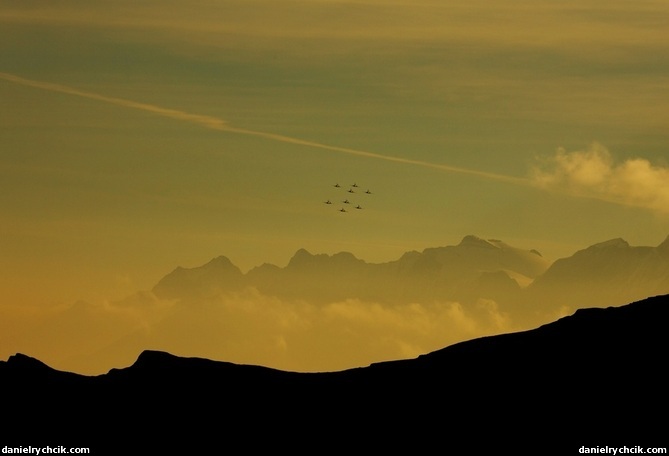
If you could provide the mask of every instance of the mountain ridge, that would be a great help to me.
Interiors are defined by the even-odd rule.
[[[657,247],[645,246],[632,246],[620,237],[595,244],[575,252],[572,256],[556,260],[543,274],[535,279],[526,289],[530,300],[542,299],[545,306],[554,307],[561,304],[550,297],[559,296],[560,300],[572,303],[573,308],[581,307],[586,303],[592,303],[599,301],[601,305],[613,305],[636,300],[644,297],[669,292],[669,237]]]
[[[615,238],[595,244],[577,251],[571,256],[549,261],[534,249],[520,249],[497,239],[483,239],[474,235],[467,235],[456,245],[426,248],[422,251],[407,251],[396,260],[380,263],[369,263],[348,252],[313,254],[302,248],[297,250],[285,267],[266,263],[243,273],[225,257],[218,257],[217,264],[225,263],[225,267],[210,267],[215,260],[195,268],[178,268],[160,280],[153,290],[158,297],[166,299],[189,299],[225,292],[236,292],[250,286],[265,295],[288,299],[300,299],[323,304],[351,299],[397,304],[445,299],[473,306],[482,299],[496,301],[503,310],[512,313],[565,313],[593,302],[619,304],[669,292],[669,236],[656,247],[631,245],[622,238]],[[541,302],[541,308],[532,309],[534,302]]]
[[[414,251],[405,253],[396,260],[380,263],[369,263],[348,252],[313,254],[303,248],[298,249],[284,268],[266,263],[243,273],[226,258],[227,267],[214,270],[210,266],[213,261],[195,268],[179,268],[164,277],[154,286],[153,291],[158,297],[168,299],[181,299],[196,296],[210,295],[216,291],[237,291],[245,287],[253,287],[265,294],[294,299],[303,298],[317,303],[356,298],[395,303],[413,299],[436,299],[439,295],[461,300],[472,296],[471,288],[481,276],[493,272],[505,274],[520,287],[524,286],[548,268],[551,263],[533,250],[525,250],[510,246],[498,240],[485,240],[473,235],[468,235],[456,246],[426,248],[422,252]],[[394,285],[403,280],[410,280],[401,290],[394,289]]]
[[[7,425],[10,437],[33,433],[39,427],[42,438],[57,438],[64,442],[104,442],[95,454],[132,444],[137,449],[186,447],[192,450],[222,444],[264,445],[314,451],[319,442],[338,448],[428,450],[439,444],[472,450],[461,454],[503,454],[515,447],[515,454],[536,454],[536,444],[564,454],[577,451],[580,446],[595,444],[622,445],[639,444],[647,446],[661,444],[666,437],[663,421],[650,409],[663,410],[668,401],[664,363],[669,350],[669,333],[665,330],[669,309],[669,295],[661,295],[617,307],[589,308],[529,330],[479,338],[457,343],[415,358],[395,360],[335,372],[299,373],[201,358],[186,358],[155,350],[144,350],[133,364],[95,377],[56,371],[37,360],[18,354],[0,363],[0,381],[18,400],[3,410],[14,419]],[[250,430],[267,438],[248,442]],[[160,434],[147,433],[148,425],[161,429]],[[64,409],[77,412],[62,420]],[[481,430],[478,437],[471,434],[472,425]],[[116,439],[109,440],[109,430],[115,428]],[[30,419],[30,430],[23,424]]]

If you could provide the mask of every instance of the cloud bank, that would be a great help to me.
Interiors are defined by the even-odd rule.
[[[6,311],[3,321],[14,328],[14,334],[5,333],[0,339],[3,347],[0,359],[19,351],[34,356],[56,368],[88,374],[104,373],[111,368],[129,366],[144,349],[164,350],[178,355],[203,357],[242,364],[261,365],[291,371],[333,371],[357,367],[388,360],[412,358],[464,340],[514,330],[509,318],[493,301],[483,300],[468,306],[454,301],[414,302],[398,305],[389,305],[358,299],[350,299],[321,304],[300,300],[281,299],[260,293],[253,287],[234,293],[223,293],[206,298],[173,301],[161,300],[149,292],[138,293],[118,302],[101,304],[79,302],[72,306],[47,312],[29,323]]]
[[[545,189],[565,191],[577,196],[597,198],[614,203],[643,208],[662,214],[669,214],[669,168],[652,164],[649,160],[641,158],[631,158],[617,164],[608,149],[599,143],[593,143],[586,150],[569,152],[560,147],[552,157],[540,159],[540,163],[532,168],[532,179],[537,186]]]

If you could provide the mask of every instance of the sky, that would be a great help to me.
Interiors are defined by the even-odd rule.
[[[223,254],[244,272],[265,262],[284,267],[298,249],[331,254],[344,250],[373,263],[395,260],[407,251],[456,244],[467,234],[499,239],[517,247],[537,250],[550,260],[564,257],[595,243],[621,236],[632,245],[659,245],[669,233],[669,6],[666,1],[532,0],[472,1],[356,0],[96,1],[0,0],[0,312],[30,317],[32,310],[83,302],[109,302],[152,287],[176,266],[195,267]],[[347,196],[363,209],[340,212]],[[357,193],[346,193],[355,182]]]

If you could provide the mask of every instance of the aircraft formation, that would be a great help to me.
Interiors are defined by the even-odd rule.
[[[356,210],[362,210],[363,206],[357,202],[354,202],[346,198],[340,201],[343,205],[338,211],[342,213],[348,212],[347,208],[352,208]],[[363,192],[359,191],[359,187],[357,183],[351,184],[346,192],[352,194],[357,194],[370,195],[373,193],[368,189]],[[333,205],[334,203],[332,200],[328,199],[324,203],[328,205]],[[332,186],[338,189],[344,188],[338,183],[336,183]],[[352,195],[351,198],[355,198]]]

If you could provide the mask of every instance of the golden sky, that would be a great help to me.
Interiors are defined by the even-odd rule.
[[[195,267],[223,254],[244,271],[266,262],[283,267],[300,247],[319,254],[347,251],[371,263],[397,259],[406,251],[455,244],[467,234],[499,239],[556,260],[602,240],[620,237],[635,245],[658,245],[669,232],[669,5],[666,1],[343,1],[327,0],[125,1],[0,1],[0,306],[8,313],[19,307],[28,319],[29,308],[115,300],[151,287],[176,266]],[[360,211],[340,212],[332,184],[355,184],[372,191]]]

